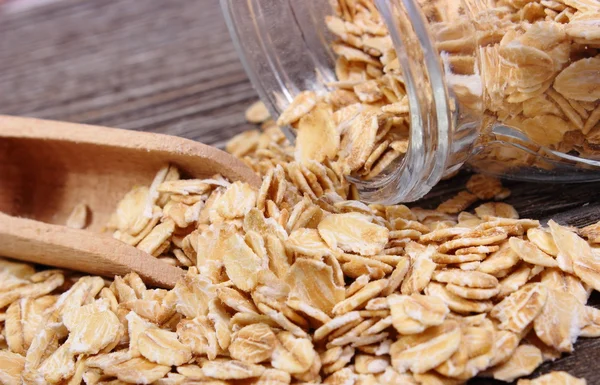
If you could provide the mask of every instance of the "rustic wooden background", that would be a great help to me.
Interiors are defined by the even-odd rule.
[[[244,120],[243,113],[246,107],[257,98],[234,51],[217,0],[147,0],[141,1],[119,0],[0,0],[0,113],[61,120],[172,134],[221,146],[229,137],[251,127]],[[518,209],[522,216],[545,220],[552,217],[562,223],[580,226],[600,220],[600,182],[581,185],[548,185],[507,182],[513,193],[508,201]],[[600,350],[600,340],[582,339],[576,344],[576,352],[552,363],[545,363],[538,371],[565,370],[576,376],[585,377],[590,385],[600,383],[600,375],[595,366]],[[462,175],[439,185],[421,204],[434,207],[441,199],[463,188],[466,176]],[[498,384],[491,380],[476,380],[469,384]],[[595,293],[591,302],[600,305],[600,297]]]

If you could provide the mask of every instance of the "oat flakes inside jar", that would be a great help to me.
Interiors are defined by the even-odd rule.
[[[600,180],[600,0],[345,0],[315,1],[250,0],[246,2],[221,0],[229,28],[250,78],[261,97],[290,138],[297,141],[296,159],[324,162],[351,179],[358,186],[362,200],[384,202],[411,201],[422,197],[442,178],[452,174],[465,164],[479,171],[520,180],[571,182]]]

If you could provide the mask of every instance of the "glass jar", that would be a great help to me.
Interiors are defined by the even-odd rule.
[[[304,1],[283,0],[221,0],[229,29],[251,81],[273,116],[280,116],[298,95],[305,98],[309,89],[320,100],[333,104],[332,112],[348,106],[330,101],[343,94],[361,107],[358,111],[379,110],[376,140],[365,134],[355,144],[372,150],[371,156],[382,148],[382,140],[393,133],[387,144],[396,143],[396,148],[385,147],[376,162],[386,161],[377,175],[365,171],[363,166],[370,161],[363,157],[347,175],[357,186],[363,201],[388,203],[418,200],[444,177],[451,175],[465,164],[478,171],[507,178],[532,181],[577,182],[600,180],[600,2],[593,0],[321,0]],[[292,141],[296,135],[295,123],[283,129]],[[341,146],[353,146],[342,136],[351,134],[341,128]],[[401,148],[404,134],[407,142],[403,153]]]

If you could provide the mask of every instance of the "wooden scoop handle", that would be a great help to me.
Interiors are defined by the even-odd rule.
[[[9,138],[43,140],[49,142],[75,143],[81,150],[86,145],[92,145],[103,150],[105,158],[121,153],[126,155],[129,161],[135,163],[141,168],[148,165],[148,158],[165,160],[161,163],[174,163],[196,177],[203,176],[208,177],[218,173],[232,181],[243,181],[259,188],[262,182],[261,178],[251,169],[241,161],[223,151],[211,146],[191,140],[169,135],[127,130],[73,123],[3,115],[0,114],[0,138]]]
[[[73,229],[62,226],[47,224],[42,222],[10,216],[0,212],[0,255],[25,261],[80,271],[112,278],[116,275],[124,275],[132,271],[138,273],[145,283],[164,288],[172,288],[175,284],[184,274],[183,270],[160,261],[144,252],[111,237],[83,230]]]

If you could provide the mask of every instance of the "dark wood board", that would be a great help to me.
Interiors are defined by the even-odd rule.
[[[243,111],[257,97],[249,82],[230,40],[217,0],[90,0],[0,0],[0,113],[53,119],[172,134],[194,139],[208,144],[221,145],[231,136],[251,127],[244,120]],[[546,220],[552,217],[564,224],[581,226],[600,220],[600,183],[572,185],[551,185],[507,182],[513,193],[507,201],[515,206],[524,217]],[[556,370],[565,370],[576,376],[585,377],[589,384],[600,384],[600,375],[594,366],[600,353],[600,340],[582,339],[577,343],[575,353],[543,365],[536,374]],[[463,188],[467,176],[463,174],[451,180],[443,182],[418,205],[433,207],[446,197]],[[484,379],[469,384],[500,384],[495,381]],[[594,294],[591,303],[600,306],[600,295]]]

